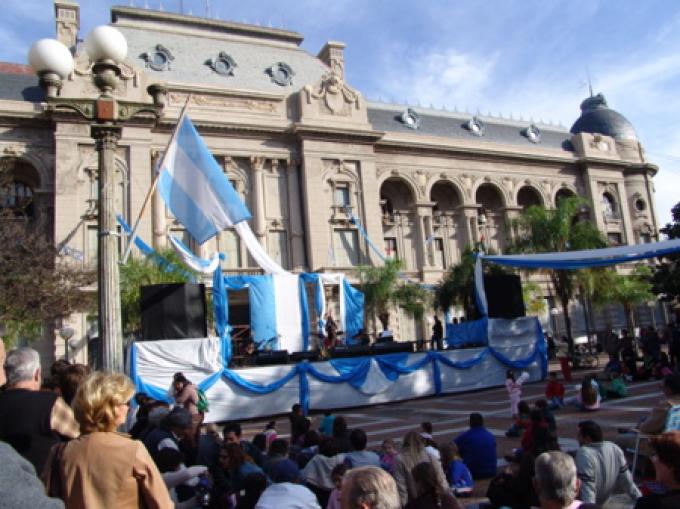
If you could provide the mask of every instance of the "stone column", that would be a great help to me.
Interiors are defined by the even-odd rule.
[[[421,266],[425,269],[429,269],[431,266],[430,258],[428,255],[428,251],[425,245],[425,241],[427,237],[426,226],[426,211],[418,203],[416,206],[416,225],[418,232],[418,245],[416,252],[422,261]]]
[[[253,208],[253,218],[254,232],[256,237],[262,246],[266,248],[266,226],[264,200],[264,177],[263,172],[266,158],[262,157],[250,157],[252,174]]]
[[[289,215],[289,229],[291,237],[290,241],[291,249],[291,266],[293,270],[300,271],[305,271],[304,230],[301,212],[299,170],[299,160],[292,158],[287,163],[287,184]]]

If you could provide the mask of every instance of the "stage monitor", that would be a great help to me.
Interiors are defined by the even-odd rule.
[[[204,284],[182,283],[172,283],[141,286],[140,304],[142,327],[142,338],[145,340],[207,338],[206,306],[205,289]]]
[[[376,343],[371,346],[371,350],[374,355],[378,355],[398,353],[413,353],[414,349],[413,342],[399,342],[391,341],[393,342],[381,343]]]
[[[256,366],[279,365],[288,364],[289,360],[289,355],[287,350],[279,350],[275,351],[266,351],[260,352],[255,355],[253,359],[253,364]]]
[[[508,319],[524,317],[526,313],[522,293],[521,279],[518,275],[510,274],[490,274],[484,276],[484,284],[487,300],[489,318],[503,318]]]
[[[347,358],[371,355],[371,349],[369,346],[361,345],[355,346],[339,346],[332,350],[331,355],[332,358]]]
[[[312,351],[297,352],[293,352],[290,356],[290,361],[294,363],[305,361],[313,362],[319,360],[319,350],[310,350]]]

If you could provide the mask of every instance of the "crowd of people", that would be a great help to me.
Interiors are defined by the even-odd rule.
[[[45,382],[36,350],[25,347],[10,351],[5,358],[0,405],[0,507],[136,508],[203,507],[238,509],[360,509],[459,509],[483,479],[490,507],[566,509],[601,507],[613,494],[627,495],[636,509],[680,507],[680,373],[671,371],[662,374],[663,397],[635,430],[621,430],[616,440],[606,440],[596,418],[602,399],[625,397],[626,377],[608,364],[600,377],[585,377],[574,398],[565,398],[565,387],[555,372],[550,374],[544,396],[531,404],[521,397],[527,374],[508,371],[506,385],[513,424],[506,435],[518,438],[518,447],[508,453],[499,470],[497,442],[480,412],[469,414],[469,428],[448,442],[437,441],[431,421],[407,432],[401,441],[385,440],[379,449],[371,451],[367,430],[351,426],[345,417],[329,411],[315,421],[304,414],[301,405],[294,405],[289,416],[290,437],[280,436],[273,420],[249,441],[245,439],[239,422],[203,425],[207,404],[201,390],[181,373],[175,374],[167,403],[136,392],[132,381],[123,374],[92,372],[85,366],[57,361]],[[554,412],[571,404],[590,415],[578,424],[578,449],[561,452]],[[641,492],[633,478],[626,452],[634,446],[639,431],[651,436],[638,451],[652,462],[658,482]]]

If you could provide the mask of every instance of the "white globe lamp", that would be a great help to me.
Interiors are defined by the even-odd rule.
[[[33,44],[28,55],[29,64],[39,77],[48,97],[56,97],[62,85],[62,81],[70,75],[74,68],[74,61],[70,51],[65,45],[54,39],[40,39]]]
[[[125,60],[128,48],[126,39],[120,31],[108,25],[102,25],[92,30],[85,39],[85,49],[90,58],[93,62],[104,61],[111,61],[116,64]]]

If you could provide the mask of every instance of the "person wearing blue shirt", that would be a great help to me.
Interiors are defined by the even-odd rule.
[[[496,475],[497,468],[496,439],[484,426],[483,416],[477,412],[470,414],[470,429],[457,437],[454,441],[458,448],[461,456],[469,469],[474,479],[490,478]]]

